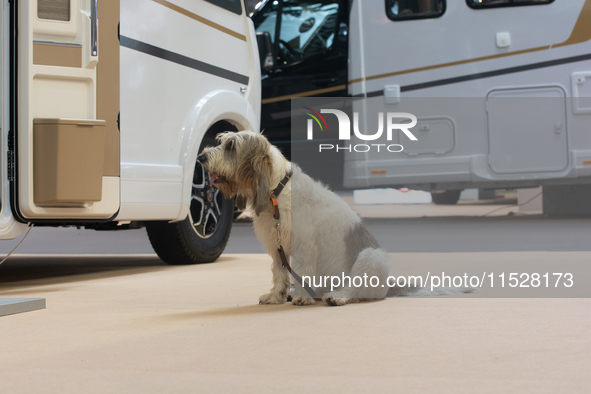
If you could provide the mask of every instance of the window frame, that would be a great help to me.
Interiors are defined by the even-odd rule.
[[[508,7],[531,6],[549,5],[555,1],[553,0],[547,0],[547,2],[543,3],[538,2],[534,1],[522,1],[515,4],[512,0],[508,3],[492,4],[484,4],[478,5],[472,2],[474,0],[466,0],[466,4],[472,9],[478,10],[485,9],[499,8]]]
[[[412,20],[435,19],[442,17],[445,13],[447,9],[447,0],[441,0],[443,3],[443,8],[440,14],[433,16],[423,16],[413,15],[406,17],[402,17],[392,14],[388,6],[388,0],[385,0],[384,3],[386,11],[386,16],[391,20],[396,22],[400,22]]]

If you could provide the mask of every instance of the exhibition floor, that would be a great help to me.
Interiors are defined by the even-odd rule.
[[[328,308],[323,301],[308,307],[258,305],[258,296],[270,288],[270,257],[260,254],[228,254],[212,265],[166,267],[154,255],[98,256],[14,256],[2,266],[0,297],[41,297],[47,300],[47,309],[0,317],[0,393],[89,393],[310,392],[591,392],[591,299],[505,298],[484,298],[478,292],[457,298],[399,298]],[[409,264],[434,259],[464,262],[498,259],[507,268],[528,254],[523,252],[490,253],[396,254],[392,258]],[[534,259],[590,261],[590,252],[536,252]]]

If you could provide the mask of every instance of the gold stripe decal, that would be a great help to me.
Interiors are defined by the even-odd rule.
[[[350,80],[349,84],[395,76],[453,66],[488,60],[510,56],[534,52],[585,42],[591,39],[591,0],[586,0],[569,39],[562,43],[517,51],[458,61],[430,66],[423,67],[382,74]]]
[[[204,24],[210,27],[234,37],[244,41],[247,41],[245,36],[232,30],[218,24],[193,13],[187,10],[169,2],[165,0],[151,0],[161,5],[179,13],[188,17]]]
[[[262,104],[266,104],[271,103],[288,100],[294,97],[304,97],[333,92],[346,89],[346,85],[344,84],[328,88],[320,89],[306,92],[296,93],[289,95],[282,96],[270,98],[262,100]]]
[[[591,37],[591,0],[586,0],[583,6],[580,14],[574,27],[570,37],[564,42],[559,44],[553,45],[552,48],[576,44],[588,41]]]
[[[550,49],[550,46],[545,46],[518,51],[505,53],[481,57],[477,58],[458,61],[436,65],[417,68],[389,73],[372,76],[365,78],[360,78],[349,81],[350,84],[366,80],[366,81],[388,77],[405,74],[418,72],[464,64],[504,57],[521,54],[545,50]]]

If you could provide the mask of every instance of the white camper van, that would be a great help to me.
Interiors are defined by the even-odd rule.
[[[296,141],[290,141],[290,98],[295,97],[360,97],[376,113],[400,112],[416,114],[419,123],[412,129],[418,140],[412,142],[401,134],[396,141],[405,147],[398,155],[387,152],[345,152],[341,167],[341,184],[332,186],[345,188],[406,187],[433,191],[434,201],[455,202],[463,188],[507,188],[591,183],[591,0],[269,0],[261,3],[252,17],[264,49],[261,127],[277,146],[297,151]],[[365,116],[363,128],[371,135],[378,127],[375,119]]]
[[[173,264],[211,262],[221,254],[229,237],[234,211],[234,201],[224,199],[208,182],[208,175],[196,161],[197,154],[205,145],[214,143],[217,132],[259,128],[260,94],[260,69],[254,29],[241,0],[28,0],[14,1],[2,0],[0,4],[0,104],[1,150],[0,238],[9,239],[19,235],[30,225],[74,225],[97,229],[125,229],[146,226],[154,249],[165,262]]]

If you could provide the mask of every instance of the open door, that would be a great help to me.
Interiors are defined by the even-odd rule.
[[[119,112],[119,43],[118,39],[119,1],[75,0],[25,0],[12,3],[12,31],[17,33],[13,41],[13,73],[11,138],[9,144],[10,155],[14,158],[13,174],[9,173],[13,212],[19,220],[27,222],[54,220],[62,222],[77,221],[103,221],[114,217],[119,209],[119,140],[118,120]]]
[[[262,89],[261,128],[271,143],[279,147],[287,158],[291,157],[290,149],[306,149],[295,146],[306,142],[292,141],[291,126],[291,97],[338,97],[347,96],[348,35],[348,1],[338,0],[309,0],[303,1],[283,0],[269,2],[252,16],[257,34],[268,34],[272,45],[273,67],[262,70]]]

